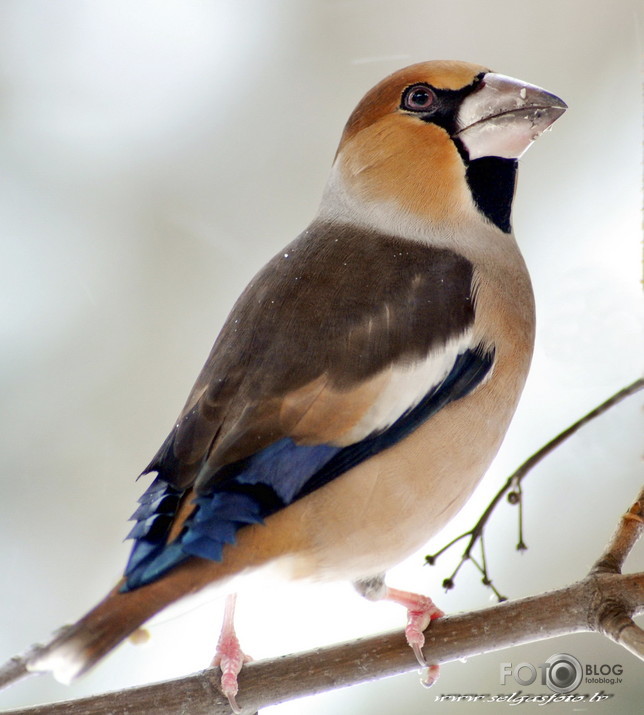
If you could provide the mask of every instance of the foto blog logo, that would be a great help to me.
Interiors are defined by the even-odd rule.
[[[547,686],[552,692],[563,694],[570,693],[578,688],[583,678],[584,671],[580,662],[572,655],[561,653],[553,655],[544,662],[536,666],[531,663],[524,662],[514,665],[510,662],[500,663],[500,685],[506,685],[508,678],[513,678],[515,682],[524,687],[533,685],[536,681],[539,685]]]

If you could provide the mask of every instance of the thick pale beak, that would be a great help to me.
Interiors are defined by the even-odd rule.
[[[538,137],[566,111],[567,105],[559,98],[536,86],[500,74],[486,73],[478,89],[464,99],[457,115],[457,130],[454,137],[459,139],[469,153],[470,160],[491,156],[513,159],[518,159]]]

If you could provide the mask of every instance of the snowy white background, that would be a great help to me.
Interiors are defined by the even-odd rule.
[[[571,109],[523,159],[513,223],[533,275],[540,325],[533,369],[513,426],[498,458],[464,512],[422,552],[434,550],[469,526],[510,471],[558,431],[640,374],[642,350],[640,279],[640,21],[630,0],[452,0],[272,0],[94,0],[4,0],[0,5],[0,388],[0,574],[0,661],[20,651],[91,607],[119,576],[130,548],[123,541],[141,484],[134,481],[170,428],[232,302],[259,266],[306,225],[315,211],[345,119],[364,92],[389,72],[412,62],[440,58],[465,59],[545,87],[565,99]],[[584,575],[641,483],[641,399],[636,396],[583,430],[529,476],[525,489],[527,554],[515,553],[516,510],[500,508],[487,537],[493,578],[500,589],[514,599],[564,585]],[[443,666],[441,679],[432,691],[423,690],[415,673],[268,709],[266,715],[403,712],[409,715],[491,711],[484,706],[435,704],[442,693],[511,693],[498,682],[501,661],[540,663],[555,652],[569,652],[584,662],[624,664],[623,685],[613,687],[615,701],[588,711],[636,713],[643,697],[641,663],[599,636],[583,634]],[[403,626],[404,612],[392,604],[369,604],[341,584],[311,588],[284,586],[239,596],[238,631],[244,647],[257,659]],[[210,662],[223,603],[217,600],[181,617],[163,616],[145,647],[124,646],[87,677],[67,689],[47,677],[26,681],[0,695],[1,708],[70,698],[193,672]],[[389,583],[429,593],[448,612],[486,607],[491,600],[476,574],[464,567],[455,590],[445,595],[440,585],[458,557],[455,551],[430,570],[419,554],[391,573]],[[630,570],[644,566],[642,545],[629,562]]]

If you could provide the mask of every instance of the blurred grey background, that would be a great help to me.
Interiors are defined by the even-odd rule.
[[[452,0],[272,0],[94,0],[3,0],[0,4],[0,127],[1,359],[0,564],[1,571],[0,661],[84,613],[118,578],[127,556],[127,520],[145,483],[134,481],[172,425],[235,297],[259,267],[307,224],[315,211],[345,119],[365,91],[389,72],[412,62],[441,58],[465,59],[545,87],[565,99],[571,109],[523,158],[513,223],[534,279],[540,328],[533,368],[519,411],[499,456],[470,504],[423,554],[468,528],[506,476],[546,440],[641,373],[640,222],[640,21],[637,3],[626,0]],[[513,599],[564,585],[585,575],[641,483],[641,398],[634,397],[590,425],[543,463],[527,480],[525,490],[526,554],[516,553],[516,509],[500,507],[486,537],[493,579]],[[598,635],[582,634],[446,665],[434,690],[423,690],[414,673],[269,709],[266,714],[490,712],[496,706],[440,704],[434,700],[444,693],[512,693],[498,682],[501,661],[540,663],[555,652],[569,652],[584,662],[624,665],[622,685],[581,687],[579,691],[615,693],[609,705],[584,706],[595,712],[641,713],[642,668],[636,659]],[[283,586],[239,596],[238,632],[245,649],[257,659],[403,626],[404,612],[391,604],[368,604],[344,584],[310,588]],[[162,616],[147,646],[124,645],[108,661],[69,689],[44,676],[0,694],[0,708],[69,698],[184,674],[206,666],[213,654],[222,606],[218,600],[179,616]],[[454,591],[443,593],[440,583],[457,561],[458,549],[429,569],[419,554],[391,573],[390,583],[427,592],[448,612],[486,607],[491,601],[477,574],[464,566]],[[631,571],[644,566],[642,544],[627,564]]]

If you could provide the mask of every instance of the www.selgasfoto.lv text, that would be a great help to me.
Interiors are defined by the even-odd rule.
[[[435,702],[465,702],[504,703],[510,705],[519,705],[525,703],[535,703],[541,705],[560,703],[600,703],[612,698],[614,694],[608,694],[603,691],[592,694],[581,694],[577,693],[565,694],[554,693],[536,694],[525,694],[521,691],[517,691],[510,694],[445,694],[435,696]]]

